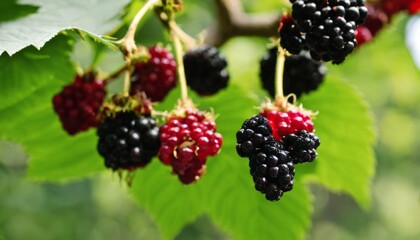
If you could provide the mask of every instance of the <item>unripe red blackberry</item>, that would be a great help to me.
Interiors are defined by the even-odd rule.
[[[185,54],[183,58],[187,83],[190,88],[202,96],[212,95],[222,89],[227,87],[229,78],[229,74],[226,68],[227,66],[227,62],[224,56],[214,47],[205,45],[192,49]]]
[[[124,169],[125,170],[132,170],[147,165],[157,153],[160,146],[159,135],[159,129],[156,125],[155,119],[149,116],[140,116],[133,111],[120,111],[106,117],[98,127],[97,132],[99,139],[97,147],[99,153],[105,160],[105,166],[114,170]]]
[[[222,143],[222,135],[216,132],[216,125],[209,117],[197,110],[181,110],[181,112],[175,111],[174,113],[179,115],[173,115],[169,117],[164,125],[160,129],[160,134],[161,146],[158,154],[159,158],[163,163],[172,167],[173,173],[177,174],[181,182],[185,184],[189,184],[198,180],[205,170],[205,164],[208,157],[216,155],[220,150]]]
[[[292,93],[294,93],[298,99],[303,93],[308,93],[317,89],[322,82],[323,82],[326,71],[325,64],[311,59],[308,52],[302,52],[298,55],[286,56],[285,60],[283,76],[283,90],[285,95]],[[277,57],[277,48],[271,48],[267,54],[260,60],[260,71],[259,75],[264,89],[274,98],[275,92],[275,76]]]
[[[264,142],[264,145],[254,151],[249,158],[250,171],[254,181],[256,190],[264,194],[267,200],[274,201],[279,200],[283,193],[289,191],[293,188],[295,171],[292,160],[289,156],[289,152],[285,151],[280,143],[275,140]]]
[[[285,136],[282,139],[285,149],[289,151],[294,164],[309,162],[312,162],[316,158],[318,154],[317,154],[316,150],[320,144],[320,140],[315,133],[309,133],[304,130],[299,131],[299,132]]]
[[[297,131],[305,130],[308,132],[313,132],[314,126],[309,114],[302,110],[297,108],[295,109],[291,109],[284,112],[279,110],[263,109],[261,115],[267,118],[270,126],[273,130],[273,135],[276,140],[281,141],[283,137],[292,134],[299,132]]]
[[[375,2],[376,5],[381,9],[390,17],[391,17],[395,14],[402,11],[408,11],[408,13],[412,15],[417,13],[420,12],[420,1],[418,0],[380,0]]]
[[[77,75],[72,83],[64,87],[61,92],[55,95],[52,100],[53,106],[60,119],[63,128],[68,134],[73,135],[79,132],[84,131],[92,127],[96,127],[98,123],[98,113],[106,95],[104,83],[96,78],[96,74],[90,72],[83,75]]]
[[[236,149],[239,156],[244,157],[249,157],[257,148],[261,148],[265,143],[272,140],[272,130],[267,119],[260,115],[256,115],[251,118],[244,121],[240,130],[236,134],[236,141],[237,139]]]
[[[153,101],[162,101],[171,89],[175,88],[176,82],[176,63],[171,52],[162,47],[157,46],[153,46],[149,48],[150,59],[146,62],[139,62],[135,64],[135,69],[131,77],[131,86],[130,93],[133,95],[139,92],[143,92]]]

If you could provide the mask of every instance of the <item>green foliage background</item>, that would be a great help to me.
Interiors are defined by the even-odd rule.
[[[414,133],[419,129],[415,122],[420,113],[416,103],[419,98],[419,71],[415,67],[404,44],[403,32],[406,16],[400,16],[370,44],[360,49],[341,66],[329,65],[328,78],[319,90],[301,99],[305,107],[319,112],[314,124],[323,143],[319,149],[319,157],[313,164],[297,165],[295,187],[278,202],[268,202],[254,190],[246,160],[238,158],[234,149],[235,133],[243,121],[256,113],[255,107],[266,95],[260,88],[258,76],[258,60],[265,52],[266,39],[235,38],[225,44],[221,50],[227,56],[232,80],[229,87],[216,96],[208,98],[193,97],[202,109],[213,109],[219,115],[217,119],[218,129],[224,136],[224,144],[221,153],[208,161],[207,172],[198,183],[185,187],[157,159],[144,169],[137,171],[132,188],[128,189],[111,173],[105,169],[95,149],[96,139],[94,130],[72,137],[66,135],[52,109],[51,98],[64,85],[71,81],[75,73],[75,63],[87,68],[93,62],[101,71],[109,73],[124,64],[119,53],[100,46],[112,44],[100,34],[114,33],[117,37],[122,35],[133,14],[142,4],[138,0],[127,6],[125,1],[86,1],[68,0],[57,3],[53,1],[21,1],[25,6],[19,5],[14,1],[8,0],[8,8],[21,17],[0,19],[0,33],[8,31],[6,37],[0,39],[0,52],[7,51],[0,56],[0,136],[0,147],[0,239],[173,239],[304,239],[306,235],[311,239],[371,239],[389,234],[397,238],[416,239],[420,236],[415,219],[420,215],[418,203],[420,181],[415,173],[420,168],[420,164],[414,161],[419,154],[415,151],[418,138]],[[194,35],[211,23],[214,12],[212,1],[186,2],[185,10],[178,19],[182,27]],[[144,20],[137,34],[139,42],[147,46],[158,41],[168,43],[167,35],[151,14]],[[244,1],[246,10],[253,12],[281,9],[283,5],[269,1]],[[157,109],[172,109],[180,92],[176,88]],[[32,18],[34,26],[40,26],[41,32],[20,32]],[[111,91],[120,91],[120,80],[111,85]],[[59,19],[59,24],[45,23],[46,18]],[[90,14],[83,14],[90,5],[96,10]],[[64,11],[60,14],[50,14],[55,7]],[[24,36],[17,41],[10,41],[14,36]],[[375,135],[380,137],[374,149]],[[379,172],[374,180],[375,167]],[[374,150],[378,158],[376,166]],[[400,209],[393,208],[399,202]],[[76,33],[83,35],[85,42]]]

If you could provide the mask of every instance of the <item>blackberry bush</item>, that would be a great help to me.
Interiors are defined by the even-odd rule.
[[[73,135],[77,134],[78,132],[85,131],[92,127],[96,127],[98,124],[98,113],[106,95],[105,88],[105,83],[97,78],[95,74],[91,72],[81,75],[77,75],[72,83],[66,86],[58,93],[52,99],[54,110],[58,115],[63,128],[68,134]]]
[[[282,138],[282,141],[286,150],[290,151],[290,156],[295,164],[308,162],[312,162],[318,155],[316,150],[320,144],[320,140],[315,133],[309,133],[305,130],[301,130],[294,134],[290,134]]]
[[[284,67],[283,80],[283,88],[285,96],[291,93],[294,93],[298,99],[303,93],[308,93],[317,89],[322,82],[323,82],[326,71],[326,66],[321,62],[312,60],[308,53],[304,51],[298,55],[286,56]],[[271,48],[266,55],[264,55],[260,61],[260,71],[259,75],[264,89],[274,98],[275,94],[275,76],[277,57],[277,48]]]
[[[106,117],[98,127],[97,132],[99,139],[97,147],[99,153],[105,160],[105,166],[113,170],[117,170],[121,169],[126,170],[133,170],[139,167],[145,167],[157,153],[160,146],[159,137],[159,129],[156,125],[155,119],[150,116],[139,116],[135,111],[119,111]]]
[[[139,92],[143,92],[153,101],[162,101],[171,89],[175,88],[176,82],[176,63],[173,57],[173,55],[164,48],[157,46],[153,46],[148,49],[151,58],[146,62],[139,62],[135,64],[135,68],[131,77],[131,87],[130,91],[132,95],[134,95]]]
[[[205,45],[188,51],[183,58],[187,83],[190,88],[202,96],[212,95],[222,89],[227,87],[229,78],[229,74],[226,68],[227,66],[227,62],[224,56],[214,47]]]

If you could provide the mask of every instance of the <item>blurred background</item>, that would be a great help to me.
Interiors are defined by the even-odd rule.
[[[376,174],[372,182],[372,204],[370,209],[362,209],[348,196],[330,192],[316,185],[309,186],[314,197],[314,211],[312,225],[306,239],[420,239],[420,137],[418,133],[420,129],[420,71],[413,61],[413,57],[419,59],[420,29],[420,17],[413,17],[408,25],[409,18],[403,14],[394,17],[391,25],[381,31],[374,41],[357,50],[342,66],[328,65],[328,74],[341,77],[359,89],[370,106],[375,120],[378,139],[375,148],[377,159]],[[159,230],[150,215],[131,200],[124,183],[119,181],[118,176],[109,172],[72,182],[60,183],[43,183],[33,182],[25,179],[25,170],[28,157],[21,146],[8,142],[0,142],[0,239],[46,239],[160,239]],[[259,88],[258,69],[258,61],[265,53],[268,40],[257,38],[235,38],[226,43],[221,49],[231,63],[230,70],[233,79],[246,79],[251,77],[252,84]],[[212,22],[214,11],[213,2],[209,0],[187,5],[188,14],[180,15],[179,21],[185,30],[193,35],[198,33]],[[176,239],[230,239],[225,233],[212,223],[208,217],[202,216],[182,230]],[[147,33],[147,38],[142,38],[142,44],[149,45],[164,38],[158,21],[153,17],[149,17],[141,27],[139,32]],[[74,58],[82,67],[88,65],[91,57],[88,45],[84,42],[78,42]],[[254,12],[269,11],[282,4],[244,0],[246,10]],[[112,59],[120,60],[119,53],[106,52],[100,67],[111,71],[119,66],[112,65]],[[245,59],[241,53],[245,51],[250,53]]]

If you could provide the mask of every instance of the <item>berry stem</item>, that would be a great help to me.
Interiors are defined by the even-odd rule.
[[[278,52],[276,64],[275,83],[275,95],[276,101],[277,103],[277,99],[281,100],[284,98],[283,85],[284,64],[285,62],[285,55],[284,50],[280,47],[282,46],[278,46]]]
[[[162,0],[150,0],[145,3],[145,4],[137,13],[131,23],[124,37],[116,43],[120,43],[122,47],[125,52],[129,55],[133,53],[137,48],[134,39],[135,33],[138,25],[140,21],[148,11],[154,7],[157,3],[161,1]]]
[[[121,74],[127,70],[127,65],[122,66],[120,69],[119,69],[107,76],[103,81],[103,82],[108,83],[115,79]]]
[[[130,83],[131,69],[131,59],[128,57],[126,57],[126,66],[124,78],[124,83],[123,94],[127,96],[129,95],[130,88],[131,82]]]
[[[169,25],[171,32],[171,37],[175,46],[176,59],[177,65],[178,80],[181,88],[181,99],[184,101],[188,99],[188,92],[183,61],[183,51],[181,42],[179,37],[175,32],[173,29],[174,23],[175,22],[171,21],[170,20]]]

